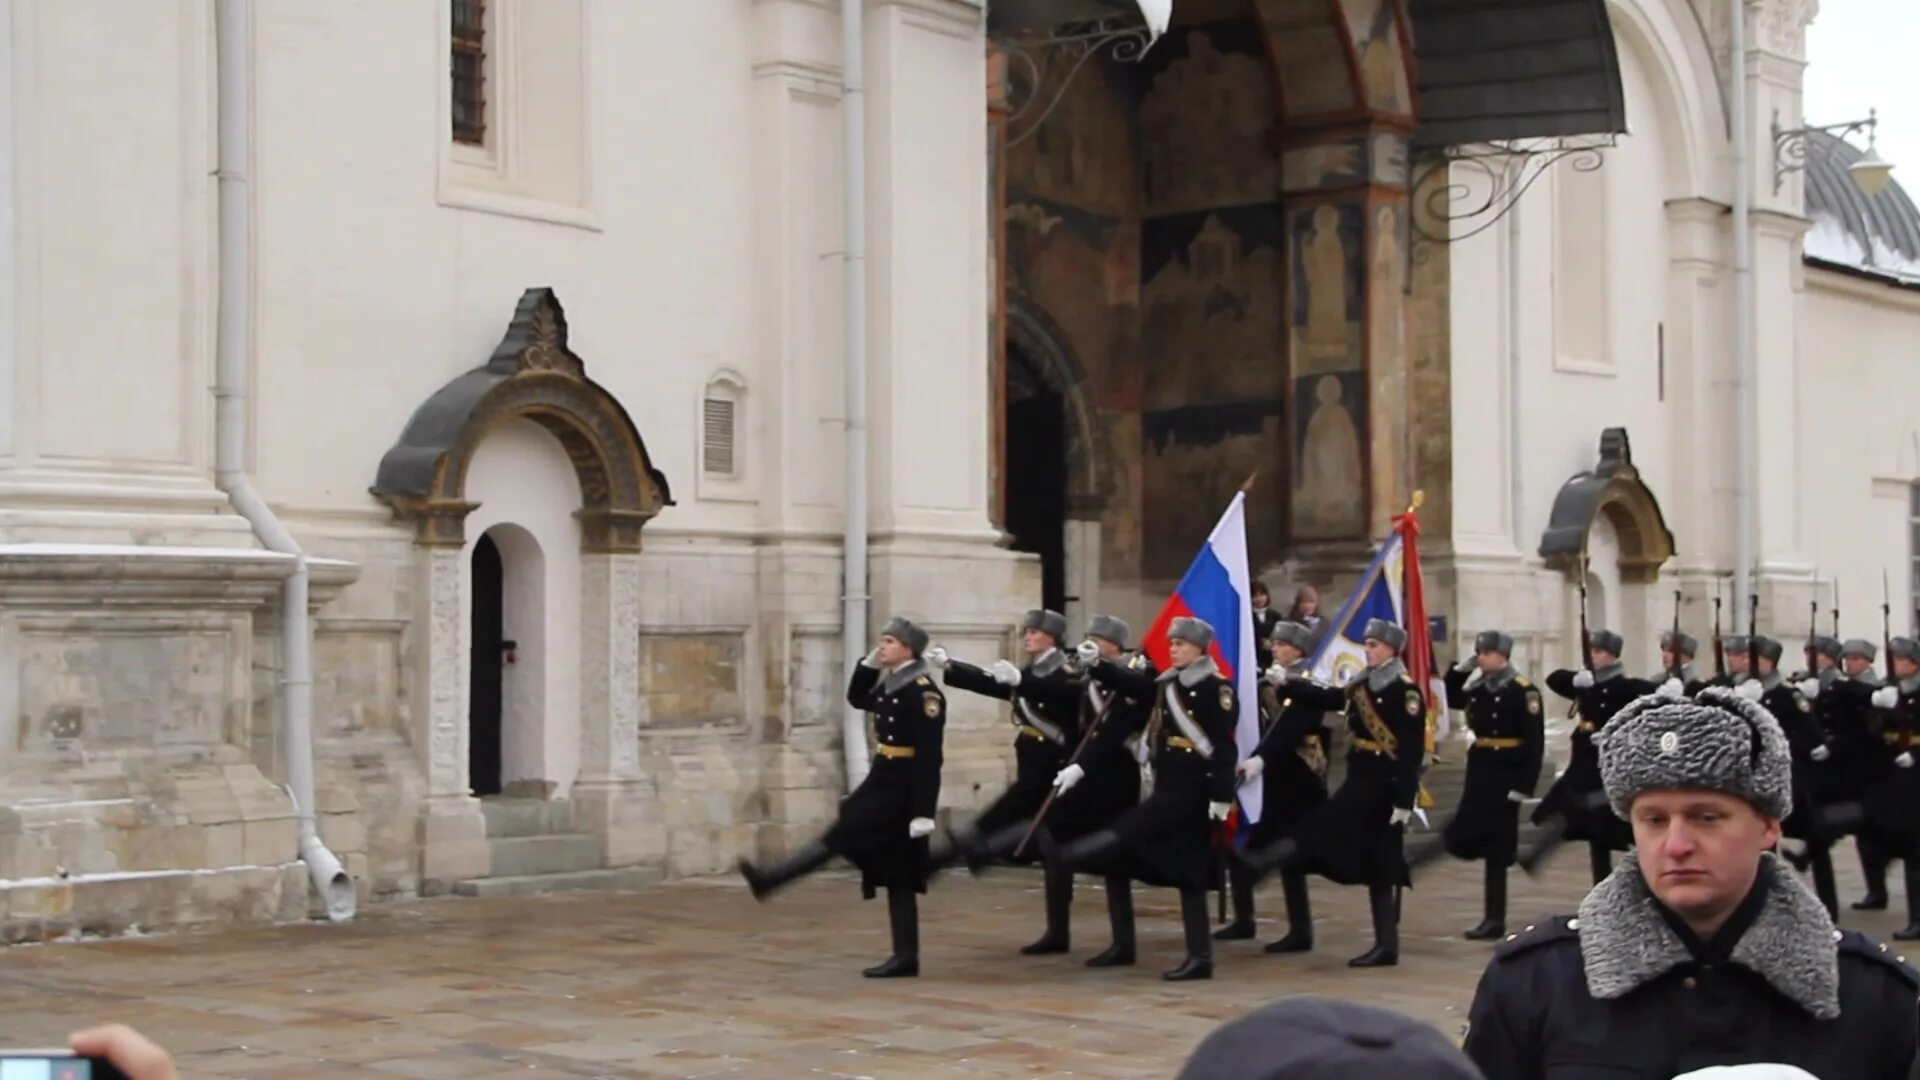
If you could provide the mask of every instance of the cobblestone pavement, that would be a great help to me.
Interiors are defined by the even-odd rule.
[[[1164,984],[1157,975],[1181,958],[1173,894],[1140,890],[1141,966],[1093,972],[1080,963],[1107,943],[1103,893],[1083,884],[1075,903],[1076,943],[1071,957],[1025,958],[1015,952],[1040,930],[1039,877],[1028,870],[942,878],[924,901],[922,978],[872,982],[857,972],[886,953],[884,901],[863,904],[849,875],[825,873],[757,906],[734,879],[676,882],[636,892],[490,900],[447,899],[374,906],[349,926],[310,925],[17,948],[0,957],[0,1042],[18,1046],[57,1043],[77,1024],[122,1019],[150,1032],[177,1053],[186,1077],[528,1077],[532,1076],[977,1078],[986,1077],[1170,1077],[1198,1039],[1219,1022],[1281,996],[1313,991],[1397,1008],[1454,1033],[1490,951],[1457,935],[1478,919],[1478,864],[1433,867],[1409,895],[1400,968],[1353,972],[1343,962],[1369,945],[1364,892],[1314,882],[1320,948],[1304,957],[1266,957],[1254,942],[1219,946],[1212,983]],[[1566,850],[1542,880],[1515,879],[1513,910],[1527,916],[1571,909],[1583,891],[1584,851]],[[1278,888],[1266,888],[1261,942],[1277,936]],[[1891,912],[1845,921],[1884,936],[1898,924]],[[1852,851],[1842,850],[1844,900],[1859,896]]]

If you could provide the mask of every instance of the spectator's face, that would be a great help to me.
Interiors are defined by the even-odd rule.
[[[1283,666],[1291,666],[1302,658],[1302,652],[1294,646],[1288,643],[1276,640],[1271,643],[1271,653],[1274,661]]]
[[[1618,656],[1598,647],[1591,650],[1593,666],[1597,669],[1602,669],[1613,665],[1618,662]]]
[[[1176,668],[1183,668],[1198,660],[1203,653],[1200,647],[1183,639],[1172,639],[1169,643],[1169,650],[1171,661]]]
[[[1749,893],[1758,872],[1760,854],[1780,840],[1780,823],[1765,817],[1744,799],[1718,792],[1698,790],[1664,790],[1641,793],[1631,805],[1631,820],[1641,871],[1653,895],[1688,922],[1706,921],[1730,911]]]
[[[1477,653],[1476,658],[1479,669],[1486,674],[1492,674],[1499,671],[1507,665],[1508,659],[1505,655],[1493,650],[1485,650]]]
[[[1252,605],[1255,610],[1264,611],[1270,606],[1270,594],[1264,589],[1257,589],[1252,592]]]
[[[909,661],[912,657],[912,652],[905,643],[890,635],[883,635],[880,640],[878,660],[885,667],[896,667]]]
[[[1367,638],[1363,645],[1368,664],[1377,667],[1395,658],[1397,652],[1391,645],[1377,639]]]
[[[1309,588],[1303,588],[1296,595],[1295,607],[1300,615],[1309,616],[1317,614],[1318,604],[1317,593]]]
[[[1859,677],[1869,670],[1870,662],[1865,657],[1857,656],[1848,656],[1843,659],[1843,668],[1848,677]]]
[[[1024,650],[1030,655],[1040,655],[1057,646],[1054,638],[1044,631],[1036,629],[1027,629],[1022,632],[1022,641]]]

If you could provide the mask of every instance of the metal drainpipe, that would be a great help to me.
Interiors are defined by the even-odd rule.
[[[1513,542],[1524,559],[1526,549],[1524,535],[1524,494],[1522,425],[1523,421],[1521,316],[1523,297],[1521,283],[1522,234],[1521,207],[1515,206],[1508,212],[1508,264],[1507,268],[1509,433],[1510,513]],[[1525,167],[1523,159],[1517,159],[1509,166],[1514,170],[1516,183]]]
[[[311,633],[308,606],[310,576],[307,560],[294,538],[250,484],[243,465],[247,402],[245,377],[250,321],[250,196],[247,173],[251,132],[250,101],[251,31],[248,0],[215,0],[218,150],[218,306],[216,336],[216,483],[267,549],[295,556],[295,570],[282,587],[283,695],[285,765],[298,817],[298,853],[333,922],[353,918],[357,904],[355,886],[337,858],[323,843],[317,831],[311,713]]]
[[[844,207],[845,461],[846,504],[843,537],[843,636],[844,670],[850,673],[865,655],[868,629],[868,504],[867,299],[865,201],[864,9],[863,0],[842,0],[843,40],[843,178]],[[865,778],[868,768],[864,715],[848,704],[843,714],[843,747],[849,792]]]
[[[1752,281],[1750,219],[1752,194],[1751,159],[1752,153],[1747,78],[1746,0],[1726,0],[1731,10],[1732,51],[1731,60],[1732,145],[1734,162],[1733,215],[1735,279],[1734,350],[1736,461],[1733,626],[1741,627],[1741,607],[1750,597],[1754,538],[1753,478],[1755,454],[1753,404]]]

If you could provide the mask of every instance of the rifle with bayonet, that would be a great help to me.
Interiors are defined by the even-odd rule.
[[[1682,589],[1676,588],[1674,592],[1674,609],[1670,636],[1669,640],[1672,647],[1673,663],[1667,674],[1672,678],[1681,679],[1684,668],[1684,662],[1678,648],[1681,628]]]
[[[1713,644],[1716,680],[1725,680],[1727,676],[1727,667],[1725,646],[1722,628],[1722,599],[1716,586],[1713,598],[1714,616]]]

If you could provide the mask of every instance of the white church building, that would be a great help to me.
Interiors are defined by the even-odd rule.
[[[1644,664],[1680,587],[1688,629],[1705,636],[1708,598],[1749,553],[1765,628],[1795,635],[1838,577],[1850,636],[1870,636],[1883,567],[1904,628],[1920,524],[1920,216],[1897,186],[1869,199],[1850,185],[1848,150],[1828,138],[1775,188],[1771,118],[1797,128],[1807,0],[1748,0],[1751,359],[1737,355],[1730,27],[1708,0],[1552,0],[1602,61],[1557,123],[1603,147],[1594,169],[1575,145],[1482,233],[1419,239],[1421,131],[1458,123],[1462,147],[1512,122],[1421,83],[1470,16],[1449,0],[1181,0],[1155,53],[1171,87],[1210,102],[1207,78],[1242,78],[1243,34],[1263,34],[1284,69],[1285,107],[1236,135],[1266,152],[1263,204],[1312,234],[1228,207],[1219,191],[1116,190],[1111,207],[1051,210],[1069,234],[1122,238],[1106,255],[1101,302],[1088,310],[1015,287],[1010,261],[1047,269],[1006,178],[1084,112],[1075,89],[1029,143],[1005,94],[1010,40],[1137,17],[1110,0],[864,0],[859,96],[847,94],[841,5],[812,0],[418,0],[316,5],[283,0],[0,0],[0,526],[0,939],[332,915],[387,897],[619,886],[720,870],[820,829],[864,753],[842,698],[847,659],[891,613],[912,616],[958,656],[1001,656],[1025,607],[1062,602],[1078,629],[1097,606],[1140,620],[1171,582],[1153,552],[1185,550],[1212,515],[1170,510],[1218,474],[1230,490],[1247,470],[1205,448],[1224,408],[1284,492],[1293,396],[1234,384],[1225,402],[1158,389],[1153,331],[1095,348],[1073,335],[1139,303],[1149,258],[1242,227],[1346,280],[1331,222],[1353,222],[1360,301],[1298,305],[1322,350],[1356,310],[1354,362],[1312,356],[1366,401],[1353,461],[1414,461],[1401,481],[1370,486],[1348,536],[1308,536],[1280,513],[1252,539],[1271,581],[1339,582],[1413,487],[1430,491],[1429,603],[1456,642],[1489,625],[1515,632],[1527,665],[1566,661],[1577,639],[1569,550],[1586,552],[1598,620],[1626,632]],[[1011,767],[1002,713],[956,696],[941,805],[962,813],[998,792]],[[1277,295],[1225,307],[1280,342],[1296,315]],[[1021,457],[1043,398],[1062,453]],[[1259,380],[1294,385],[1292,348],[1261,353]],[[1280,259],[1193,266],[1195,303],[1220,301],[1206,275]],[[1021,488],[1039,460],[1061,467],[1052,490]],[[1756,421],[1741,452],[1739,395]]]

